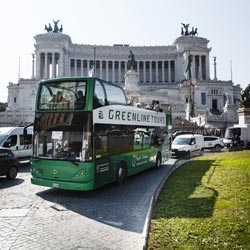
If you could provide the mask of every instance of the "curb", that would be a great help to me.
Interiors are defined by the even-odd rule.
[[[143,248],[141,249],[145,250],[147,249],[149,233],[150,224],[151,222],[152,212],[155,204],[164,185],[167,180],[175,170],[190,160],[186,160],[178,159],[180,160],[176,160],[172,165],[170,164],[165,163],[163,167],[167,167],[169,164],[170,170],[163,178],[157,187],[151,199],[150,203],[149,208],[145,222],[145,223],[142,235],[143,243]]]

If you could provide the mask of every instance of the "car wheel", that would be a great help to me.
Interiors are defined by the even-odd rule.
[[[117,168],[117,176],[116,181],[118,185],[120,185],[126,181],[127,176],[127,172],[126,165],[122,162],[120,162]]]
[[[159,152],[158,151],[156,159],[155,168],[159,169],[161,167],[162,161],[161,153]]]
[[[214,150],[217,152],[221,151],[221,146],[217,144],[216,146],[215,144]]]
[[[204,148],[202,148],[199,153],[200,156],[202,156],[204,152]]]
[[[17,175],[18,170],[17,169],[15,166],[11,166],[8,170],[7,174],[6,172],[6,177],[9,179],[15,179]]]

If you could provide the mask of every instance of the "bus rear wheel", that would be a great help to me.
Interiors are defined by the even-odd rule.
[[[116,180],[118,185],[120,185],[126,181],[127,175],[127,169],[125,163],[121,162],[121,164],[120,162],[117,168],[117,176]]]
[[[160,152],[158,152],[157,155],[156,159],[155,168],[159,169],[161,167],[162,161],[162,157]]]

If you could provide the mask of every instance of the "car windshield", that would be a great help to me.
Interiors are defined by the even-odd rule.
[[[238,128],[234,128],[230,129],[227,129],[225,134],[225,138],[228,139],[233,138],[237,135],[240,135],[240,129]]]
[[[173,143],[175,145],[189,145],[190,141],[190,138],[180,137],[177,136],[174,140]]]

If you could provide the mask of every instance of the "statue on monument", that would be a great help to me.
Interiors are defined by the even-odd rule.
[[[242,93],[241,96],[241,100],[240,105],[241,107],[250,108],[250,83]]]
[[[53,20],[54,24],[54,28],[53,29],[50,23],[47,25],[49,26],[45,25],[45,30],[49,33],[62,33],[63,29],[63,28],[62,24],[60,28],[59,29],[58,24],[60,20],[54,21],[56,20]]]
[[[46,25],[45,24],[45,29],[48,33],[52,32],[53,29],[52,28],[50,22],[48,26]]]
[[[191,24],[187,24],[181,23],[183,26],[181,29],[181,35],[184,36],[193,36],[198,35],[198,28],[196,28],[192,27],[192,29],[189,33],[189,25]]]
[[[132,52],[132,50],[130,50],[130,53],[128,57],[127,68],[128,70],[133,69],[135,69],[135,65],[136,63],[134,55]]]
[[[53,33],[58,33],[59,32],[58,23],[60,20],[54,21],[56,20],[53,20],[54,24],[54,28]]]

